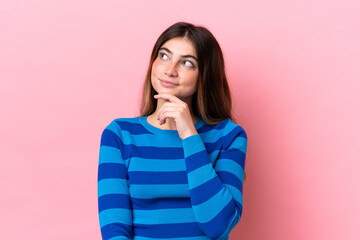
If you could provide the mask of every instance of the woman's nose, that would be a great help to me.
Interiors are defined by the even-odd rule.
[[[169,64],[165,70],[165,74],[170,77],[176,77],[178,73],[177,72],[177,64],[175,63],[169,63]]]

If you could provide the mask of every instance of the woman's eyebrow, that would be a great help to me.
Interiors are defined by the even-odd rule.
[[[197,61],[198,61],[196,57],[192,55],[183,55],[180,57],[187,58],[192,58],[196,60]],[[173,54],[168,48],[164,47],[163,47],[158,50],[164,50],[169,53],[172,54]]]

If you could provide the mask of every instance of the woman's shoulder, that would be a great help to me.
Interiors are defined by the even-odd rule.
[[[242,124],[240,124],[231,119],[226,119],[228,120],[227,125],[237,130],[237,131],[242,133],[242,136],[243,134],[246,138],[246,132]]]
[[[242,125],[239,124],[233,120],[229,118],[223,120],[218,123],[214,124],[209,124],[204,121],[202,128],[203,131],[220,131],[226,134],[230,132],[242,132],[246,137],[246,133],[245,130]]]
[[[136,124],[139,124],[141,118],[144,118],[141,116],[137,116],[139,117],[120,117],[112,119],[110,122],[108,122],[105,128],[106,129],[120,131]]]

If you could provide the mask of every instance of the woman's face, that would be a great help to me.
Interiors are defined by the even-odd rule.
[[[178,37],[169,40],[162,45],[155,60],[152,65],[151,76],[151,82],[153,87],[157,93],[170,93],[183,100],[189,100],[196,90],[198,75],[198,65],[196,51],[191,41],[185,38]]]

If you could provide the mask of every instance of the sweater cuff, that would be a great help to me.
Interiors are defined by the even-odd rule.
[[[186,158],[192,155],[201,151],[206,150],[205,146],[199,134],[195,134],[195,135],[190,136],[182,140],[182,142],[184,153],[184,157]]]

